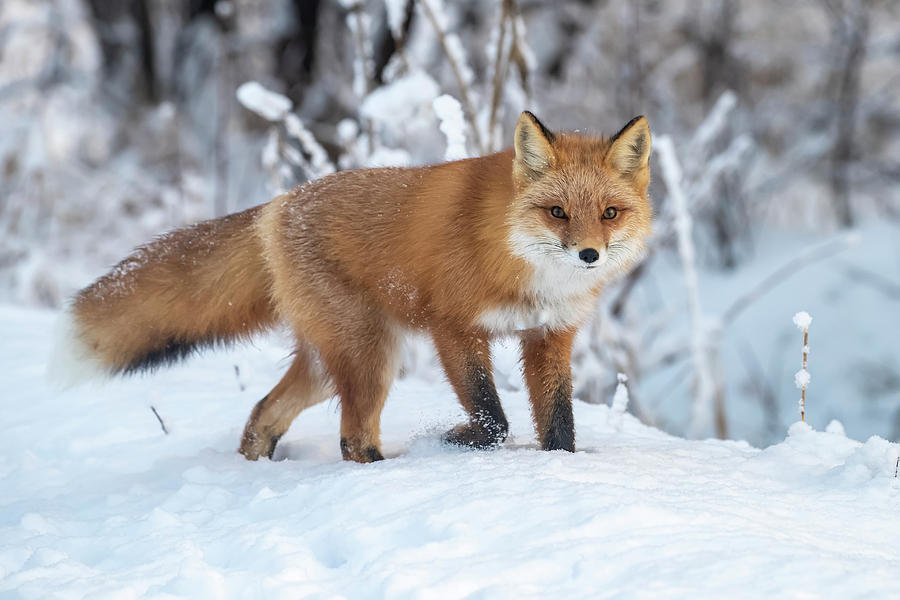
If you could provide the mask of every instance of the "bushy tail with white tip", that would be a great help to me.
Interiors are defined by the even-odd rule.
[[[263,255],[262,244],[254,228],[261,206],[243,212],[168,233],[139,248],[105,275],[76,295],[60,320],[55,348],[49,366],[51,378],[68,384],[98,374],[130,373],[154,368],[183,359],[198,349],[249,336],[274,324],[275,314],[269,295],[269,274]]]

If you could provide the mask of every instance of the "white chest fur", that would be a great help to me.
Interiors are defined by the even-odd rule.
[[[511,333],[540,327],[552,330],[560,330],[579,326],[587,317],[594,307],[596,300],[595,290],[600,280],[599,275],[583,269],[559,268],[555,265],[551,270],[537,266],[521,302],[491,308],[479,315],[478,321],[480,325],[495,333]]]
[[[559,330],[575,327],[581,324],[590,312],[593,305],[594,296],[587,296],[562,302],[558,302],[512,305],[493,308],[485,311],[479,315],[478,322],[481,326],[495,333],[501,334],[537,328],[545,328],[551,330]]]

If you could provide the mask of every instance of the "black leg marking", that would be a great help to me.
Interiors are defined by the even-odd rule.
[[[462,424],[450,430],[443,435],[442,439],[445,443],[479,449],[491,449],[500,446],[507,437],[505,430],[502,434],[492,434],[488,433],[483,429],[477,428],[471,424]]]
[[[270,461],[273,457],[275,449],[277,444],[280,440],[282,436],[278,435],[276,436],[272,436],[269,441],[269,448],[266,454]]]
[[[372,462],[383,460],[385,459],[379,450],[373,446],[368,448],[364,452],[367,459]]]
[[[503,410],[491,376],[482,366],[473,371],[474,388],[471,403],[474,409],[472,414],[470,423],[458,426],[443,435],[444,442],[478,448],[490,448],[498,446],[504,442],[508,434],[508,422]]]
[[[549,428],[543,446],[543,450],[565,450],[574,453],[575,447],[574,419],[571,398],[561,389],[555,394],[553,410],[551,414]]]

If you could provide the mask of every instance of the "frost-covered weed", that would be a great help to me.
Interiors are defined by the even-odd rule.
[[[808,364],[809,345],[808,344],[808,330],[812,321],[812,317],[806,311],[802,311],[795,314],[792,321],[797,328],[803,331],[802,362],[802,366],[800,370],[795,373],[794,380],[796,387],[801,390],[801,397],[798,404],[801,420],[805,422],[806,410],[806,391],[811,379],[810,373],[807,368]]]

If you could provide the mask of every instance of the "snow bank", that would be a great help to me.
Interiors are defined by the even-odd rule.
[[[0,597],[264,598],[347,597],[355,598],[708,597],[894,597],[900,583],[900,520],[896,519],[900,481],[893,476],[899,446],[874,437],[863,443],[846,438],[836,424],[823,433],[798,422],[783,442],[760,451],[743,442],[691,441],[670,437],[623,414],[620,429],[612,425],[608,407],[575,402],[578,453],[537,451],[525,392],[502,390],[512,435],[503,448],[489,453],[442,447],[438,435],[463,417],[447,383],[406,378],[393,387],[382,422],[385,461],[365,466],[340,461],[337,403],[325,403],[303,413],[279,445],[274,461],[247,462],[234,451],[251,406],[277,381],[290,345],[276,338],[232,352],[209,355],[151,377],[112,381],[101,389],[53,393],[42,380],[53,315],[0,307],[0,331],[4,340],[0,381],[7,405],[0,414],[4,443],[0,452]],[[514,365],[510,344],[498,347],[497,365]],[[164,434],[149,406],[155,406],[171,433]]]

